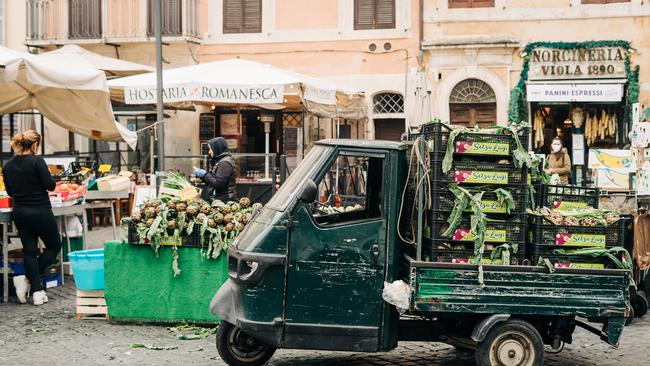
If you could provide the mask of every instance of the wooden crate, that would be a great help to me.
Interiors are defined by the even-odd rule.
[[[76,297],[76,319],[103,319],[108,320],[108,314],[104,290],[92,291],[77,290]]]

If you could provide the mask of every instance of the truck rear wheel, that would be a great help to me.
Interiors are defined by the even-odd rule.
[[[230,366],[259,366],[263,365],[273,356],[275,349],[265,345],[233,325],[225,322],[221,322],[216,333],[216,345],[220,358]]]
[[[502,323],[493,327],[488,333],[483,341],[478,344],[475,354],[475,359],[478,366],[542,366],[544,358],[544,347],[543,342],[539,333],[531,324],[522,320],[514,319]]]
[[[635,313],[638,318],[642,317],[647,313],[649,305],[648,303],[648,299],[646,294],[644,291],[640,291],[637,293],[636,300],[636,304]]]

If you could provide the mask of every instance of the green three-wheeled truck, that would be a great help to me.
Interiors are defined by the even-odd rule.
[[[401,203],[409,169],[410,144],[384,141],[326,140],[317,143],[273,198],[254,218],[231,247],[228,258],[229,280],[219,289],[211,303],[211,311],[223,319],[217,334],[217,348],[223,360],[232,366],[265,364],[277,348],[372,352],[390,351],[401,341],[435,341],[475,350],[477,365],[543,365],[545,344],[556,349],[571,341],[576,326],[586,328],[613,346],[618,344],[629,309],[629,271],[608,269],[558,269],[551,273],[547,267],[458,264],[422,261],[419,248],[420,242],[409,244],[400,235],[398,222],[405,213]],[[409,285],[408,308],[403,315],[381,298],[384,284],[399,280]],[[583,319],[603,324],[597,328],[586,323]],[[337,191],[336,199],[323,196]]]

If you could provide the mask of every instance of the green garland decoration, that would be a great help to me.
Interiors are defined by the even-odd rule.
[[[525,55],[519,81],[511,92],[510,97],[508,113],[509,122],[519,122],[528,120],[528,107],[526,101],[526,90],[525,83],[528,79],[529,67],[530,58],[533,50],[541,47],[559,49],[589,49],[601,47],[621,47],[628,51],[631,47],[631,42],[620,40],[607,40],[603,41],[571,42],[533,42],[526,45],[522,52]],[[625,70],[628,81],[627,98],[629,104],[637,103],[639,96],[639,65],[632,68],[630,58],[630,53],[626,51],[625,64]],[[632,112],[630,107],[627,118],[629,124],[631,122]]]

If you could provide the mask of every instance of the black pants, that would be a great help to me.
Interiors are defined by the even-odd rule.
[[[23,248],[24,265],[27,279],[31,282],[31,291],[34,292],[42,290],[41,274],[48,267],[56,262],[57,256],[61,249],[61,238],[56,221],[51,209],[48,207],[15,207],[12,214],[13,220],[18,230],[18,234],[21,240]],[[39,254],[38,241],[39,237],[45,245],[45,250]]]

